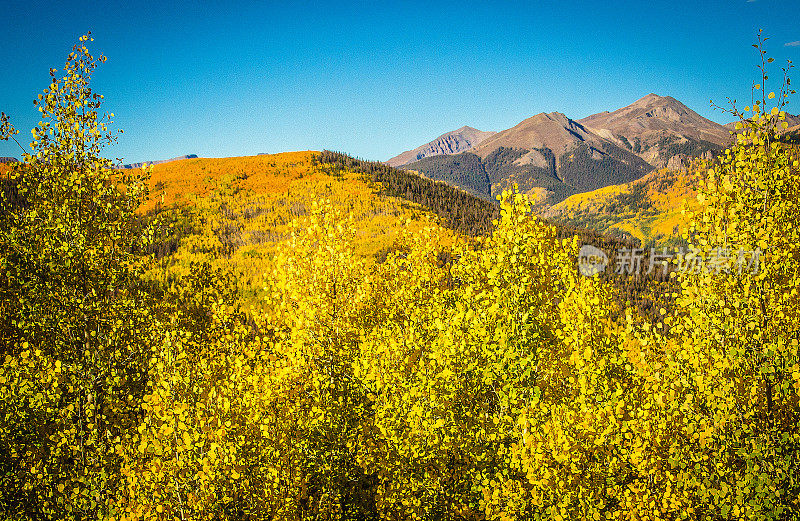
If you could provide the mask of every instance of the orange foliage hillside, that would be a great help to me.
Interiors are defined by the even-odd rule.
[[[405,235],[427,227],[436,229],[439,243],[445,249],[455,241],[454,233],[441,227],[437,216],[421,205],[383,194],[378,186],[359,172],[331,169],[315,162],[315,152],[303,151],[266,155],[212,159],[202,158],[181,160],[154,165],[150,181],[150,196],[139,209],[141,213],[156,212],[158,235],[152,251],[157,257],[152,275],[166,281],[182,277],[191,272],[197,263],[205,263],[236,273],[242,298],[249,303],[258,303],[264,275],[273,269],[272,263],[279,246],[292,237],[294,223],[305,223],[313,207],[321,202],[343,212],[335,219],[347,219],[347,232],[351,234],[351,245],[357,255],[372,258],[401,246]]]
[[[222,190],[251,190],[256,194],[286,193],[291,181],[309,174],[314,151],[302,151],[268,155],[222,158],[201,158],[180,160],[153,166],[150,184],[151,194],[149,200],[140,209],[145,212],[153,209],[159,204],[166,206],[189,203],[196,197],[205,197]]]
[[[697,171],[693,169],[677,171],[660,168],[631,183],[609,186],[593,191],[574,195],[548,209],[545,215],[550,218],[576,226],[589,228],[608,235],[624,235],[638,239],[644,244],[657,244],[679,241],[681,232],[688,224],[691,214],[697,207],[696,193]]]

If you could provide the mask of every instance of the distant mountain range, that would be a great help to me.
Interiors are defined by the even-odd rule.
[[[612,185],[630,183],[656,168],[666,167],[677,169],[685,165],[689,158],[701,156],[708,157],[723,150],[731,140],[730,131],[722,125],[704,118],[674,98],[649,94],[630,105],[611,112],[606,111],[575,121],[558,112],[542,113],[529,118],[509,129],[493,134],[466,127],[443,135],[429,143],[390,159],[387,163],[419,172],[431,178],[444,181],[484,198],[493,198],[504,189],[516,183],[522,191],[534,195],[540,204],[550,206],[572,195]],[[470,145],[465,138],[455,146],[445,146],[467,129],[481,141]]]
[[[129,169],[140,168],[145,165],[153,165],[167,163],[169,162],[187,159],[195,159],[199,157],[195,154],[190,154],[186,155],[180,156],[169,159],[149,161],[127,164],[123,165],[121,168],[125,169]]]
[[[151,165],[166,163],[179,160],[188,159],[194,159],[199,157],[194,154],[190,154],[164,160],[159,160],[142,162],[127,164],[122,165],[121,169],[129,169],[140,168],[145,165]],[[9,163],[16,163],[20,161],[13,157],[0,157],[0,164]]]
[[[386,161],[389,166],[398,167],[420,160],[427,157],[439,155],[456,154],[474,148],[488,138],[495,134],[495,132],[485,131],[481,131],[469,126],[465,126],[456,130],[443,134],[432,141],[412,150],[406,151]]]

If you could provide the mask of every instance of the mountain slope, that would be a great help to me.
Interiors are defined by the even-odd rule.
[[[442,182],[465,191],[474,196],[492,201],[492,186],[481,158],[472,153],[466,152],[461,154],[451,155],[438,155],[427,157],[413,163],[413,169],[431,179]],[[400,168],[411,168],[407,165]]]
[[[308,223],[309,214],[319,205],[331,205],[334,211],[327,215],[332,221],[343,219],[339,232],[348,235],[355,254],[382,263],[389,253],[407,248],[409,237],[426,228],[438,251],[437,261],[443,265],[453,261],[449,247],[471,235],[490,235],[501,211],[498,204],[474,197],[449,185],[380,163],[363,161],[339,153],[306,151],[257,156],[188,160],[156,165],[152,171],[150,200],[140,209],[141,214],[158,216],[155,241],[150,250],[158,261],[150,276],[171,284],[206,264],[224,274],[233,274],[240,300],[246,307],[264,305],[264,273],[272,273],[278,248]],[[576,238],[581,244],[590,244],[608,251],[612,262],[616,251],[633,245],[628,241],[603,236],[593,231],[550,222],[559,238]],[[645,314],[650,309],[649,298],[641,292],[647,286],[609,275],[607,280],[615,286],[615,297],[620,302],[636,302]]]
[[[457,155],[423,159],[405,166],[435,179],[445,181],[482,196],[493,197],[517,183],[522,191],[536,196],[541,204],[553,204],[573,194],[613,184],[628,182],[640,177],[653,168],[643,160],[560,113],[555,112],[547,114],[542,113],[527,119],[513,127],[493,135],[468,152]]]
[[[319,152],[302,151],[267,155],[223,158],[202,158],[154,165],[150,182],[150,197],[139,210],[142,215],[159,215],[159,230],[151,250],[162,263],[160,276],[184,275],[196,269],[194,263],[208,263],[229,268],[241,275],[243,297],[250,303],[259,302],[264,274],[270,272],[277,246],[289,239],[293,231],[292,221],[302,222],[320,202],[329,203],[351,216],[348,224],[356,253],[365,257],[376,257],[396,247],[405,233],[414,233],[426,227],[434,227],[443,244],[450,243],[455,233],[439,224],[440,220],[428,208],[383,192],[379,183],[373,183],[360,172],[335,168],[321,161]],[[497,211],[484,217],[490,224]],[[446,187],[449,192],[457,192],[452,187]]]
[[[673,244],[680,241],[678,232],[687,226],[690,212],[697,209],[696,190],[697,173],[693,171],[673,171],[666,169],[658,169],[631,183],[609,186],[593,191],[574,195],[545,210],[545,216],[557,222],[583,228],[588,228],[609,236],[638,239],[643,244]]]
[[[495,132],[487,131],[481,131],[469,126],[465,126],[455,130],[444,134],[438,137],[434,140],[412,150],[406,151],[386,161],[389,166],[397,167],[432,156],[460,153],[475,147],[486,139],[495,134]]]
[[[582,124],[596,133],[624,148],[638,155],[656,167],[670,166],[676,168],[683,166],[688,158],[721,151],[731,140],[729,129],[701,116],[676,99],[669,96],[660,96],[651,93],[628,106],[610,112],[606,111],[577,120]]]

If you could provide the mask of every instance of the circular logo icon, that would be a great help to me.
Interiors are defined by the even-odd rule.
[[[590,277],[603,272],[608,263],[608,256],[600,249],[590,245],[583,245],[579,251],[578,264],[579,272],[585,276]]]

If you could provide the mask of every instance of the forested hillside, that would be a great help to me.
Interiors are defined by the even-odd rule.
[[[331,170],[335,172],[348,171],[357,172],[365,175],[367,180],[377,183],[378,193],[399,197],[423,205],[441,218],[447,226],[465,235],[472,236],[489,234],[492,228],[492,223],[499,215],[499,208],[496,203],[472,196],[447,184],[430,180],[419,175],[394,168],[380,163],[357,160],[344,154],[324,150],[319,157],[319,161],[325,170]]]
[[[594,191],[574,195],[548,209],[543,214],[557,222],[593,229],[605,235],[634,238],[643,244],[664,246],[686,244],[681,234],[691,219],[692,212],[698,210],[697,195],[697,183],[700,177],[698,169],[703,168],[698,165],[679,171],[661,169],[650,173],[640,179],[630,183],[610,186]]]
[[[514,189],[502,191],[497,205],[420,176],[330,152],[302,152],[216,160],[186,159],[143,169],[116,169],[102,151],[114,139],[89,80],[104,58],[93,58],[85,35],[37,102],[42,118],[22,163],[1,166],[0,241],[0,513],[7,519],[227,519],[373,519],[555,520],[570,519],[794,519],[800,511],[800,269],[800,204],[800,163],[778,139],[784,106],[767,107],[774,93],[749,108],[744,130],[726,152],[697,171],[697,206],[683,231],[688,248],[646,278],[613,274],[624,252],[599,276],[581,246],[592,236],[596,246],[630,248],[630,244],[550,224],[535,216],[530,198]],[[638,281],[639,306],[620,297],[621,280]],[[0,137],[17,141],[17,132],[3,113]]]

